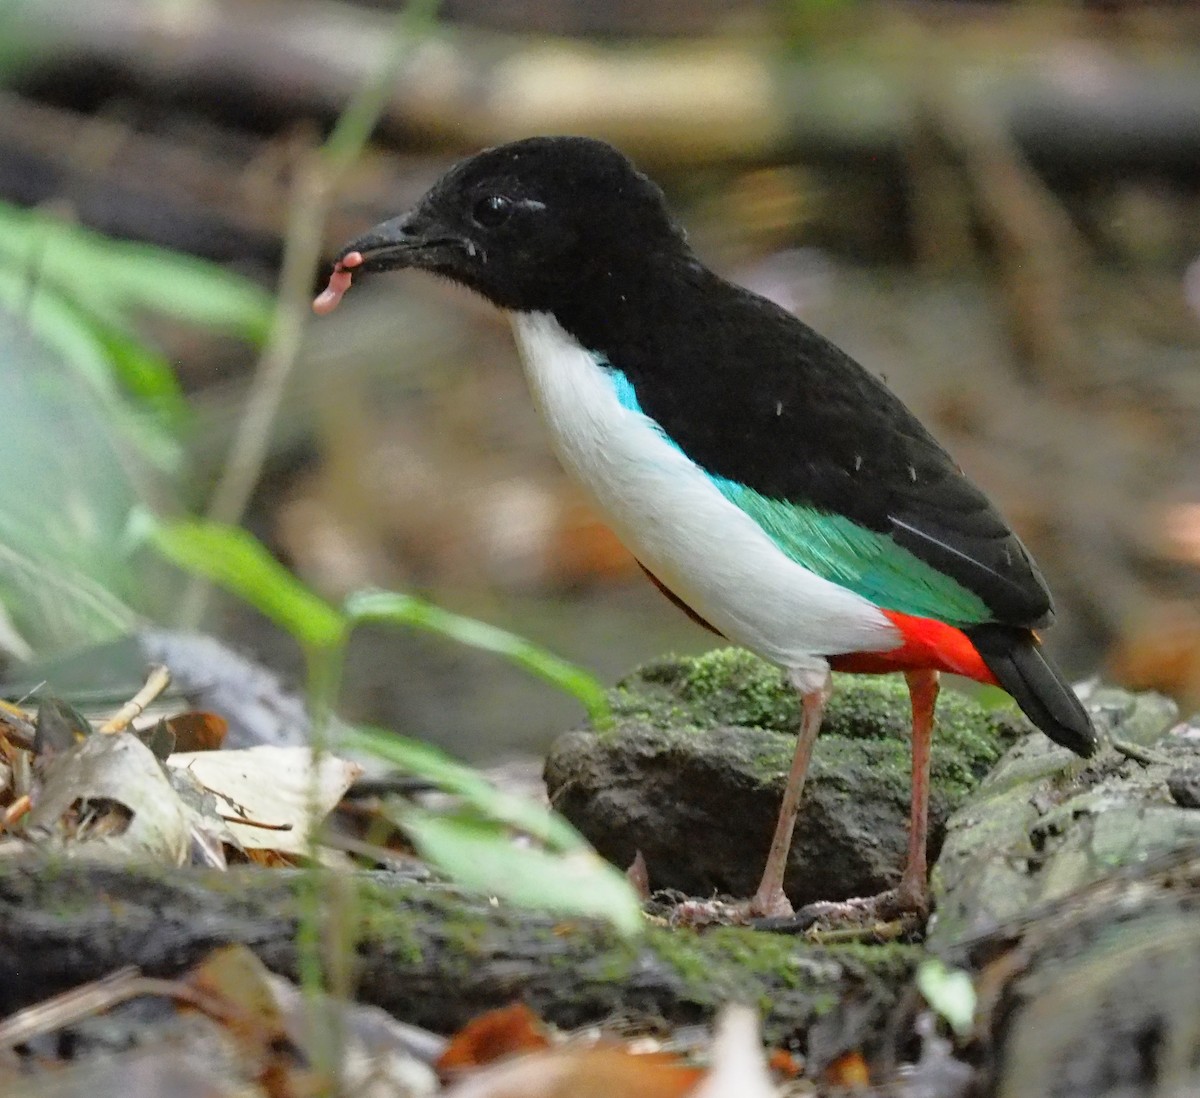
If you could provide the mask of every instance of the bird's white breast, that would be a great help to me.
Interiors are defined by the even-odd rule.
[[[901,643],[896,629],[871,602],[814,574],[786,557],[752,519],[722,495],[703,470],[666,439],[659,427],[644,414],[621,405],[610,372],[546,313],[512,313],[511,320],[533,396],[550,429],[555,449],[564,466],[589,490],[617,534],[647,569],[726,637],[787,668],[799,671],[826,667],[820,656],[859,651],[883,651]]]

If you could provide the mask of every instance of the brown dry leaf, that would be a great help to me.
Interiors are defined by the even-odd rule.
[[[311,845],[311,833],[337,804],[363,767],[328,754],[321,755],[315,776],[313,770],[313,753],[309,747],[260,746],[238,751],[204,751],[173,754],[168,761],[168,767],[186,772],[217,798],[218,810],[232,833],[245,850],[265,850],[288,854],[307,854]]]
[[[204,1012],[222,1025],[239,1047],[247,1069],[266,1095],[279,1098],[311,1092],[309,1079],[299,1057],[292,1055],[292,1046],[271,982],[271,973],[246,946],[234,945],[216,949],[187,975],[183,982],[201,995]]]
[[[630,1098],[682,1098],[689,1095],[704,1074],[703,1070],[682,1063],[672,1056],[661,1053],[634,1054],[619,1046],[567,1047],[526,1055],[499,1063],[475,1073],[447,1091],[445,1098],[614,1098],[621,1095]],[[751,1091],[728,1098],[757,1098]]]
[[[195,990],[227,1002],[231,1008],[231,1016],[234,1021],[250,1020],[254,1034],[269,1033],[271,1039],[283,1032],[281,1017],[269,979],[269,972],[253,952],[243,945],[230,945],[215,949],[189,972],[182,982]]]
[[[248,848],[242,852],[249,863],[265,868],[283,869],[294,868],[298,864],[298,860],[295,856],[282,853],[276,850]]]
[[[538,1016],[524,1004],[516,1003],[509,1006],[486,1012],[473,1019],[455,1035],[435,1066],[440,1073],[445,1074],[482,1066],[514,1054],[547,1049],[551,1043]]]
[[[869,1070],[861,1054],[857,1051],[851,1051],[843,1054],[831,1063],[825,1071],[825,1081],[831,1085],[849,1089],[864,1089],[870,1086]]]
[[[780,1048],[776,1048],[769,1054],[768,1065],[773,1073],[778,1077],[788,1079],[795,1079],[801,1076],[804,1066],[803,1061],[788,1050]]]
[[[171,717],[165,721],[167,728],[175,735],[175,752],[196,752],[216,750],[221,747],[228,733],[228,722],[217,713],[202,711],[190,711]]]

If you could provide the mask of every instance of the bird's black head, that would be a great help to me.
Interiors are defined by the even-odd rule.
[[[602,293],[645,266],[657,256],[677,257],[689,255],[682,232],[669,215],[662,192],[620,152],[602,141],[579,137],[536,137],[485,150],[451,168],[409,213],[381,223],[345,247],[341,256],[361,252],[363,272],[409,267],[432,271],[469,287],[505,309],[551,311],[580,295]]]

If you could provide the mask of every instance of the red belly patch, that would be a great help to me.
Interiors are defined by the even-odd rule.
[[[997,681],[966,634],[955,627],[937,620],[907,615],[896,611],[882,610],[883,614],[895,625],[902,635],[903,643],[891,651],[846,653],[827,657],[832,670],[855,673],[880,674],[911,670],[935,670],[961,675],[985,684],[998,685]],[[723,635],[639,562],[643,571],[661,592],[695,622],[718,636]]]
[[[912,616],[889,610],[881,611],[900,631],[904,642],[898,647],[886,652],[856,652],[827,657],[833,670],[862,673],[884,673],[907,670],[937,670],[961,675],[986,684],[998,685],[995,678],[965,633],[951,625],[932,619]]]

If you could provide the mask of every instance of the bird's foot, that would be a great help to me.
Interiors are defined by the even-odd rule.
[[[823,901],[805,905],[788,921],[790,929],[819,936],[830,934],[896,937],[921,929],[928,916],[928,898],[924,891],[902,887],[871,896],[854,898],[835,902]]]
[[[761,891],[748,900],[738,901],[714,898],[706,900],[686,900],[675,906],[670,918],[671,925],[698,928],[714,925],[750,925],[762,920],[785,920],[793,917],[793,907],[781,889],[774,894],[763,894]]]
[[[703,900],[685,899],[674,904],[667,919],[671,926],[699,929],[711,926],[752,926],[760,929],[786,933],[804,933],[823,938],[850,939],[867,938],[886,940],[906,937],[920,931],[928,917],[928,899],[924,890],[902,887],[875,895],[834,902],[822,901],[809,904],[795,911],[782,891],[774,895],[757,894],[749,899],[739,901],[717,898]]]

